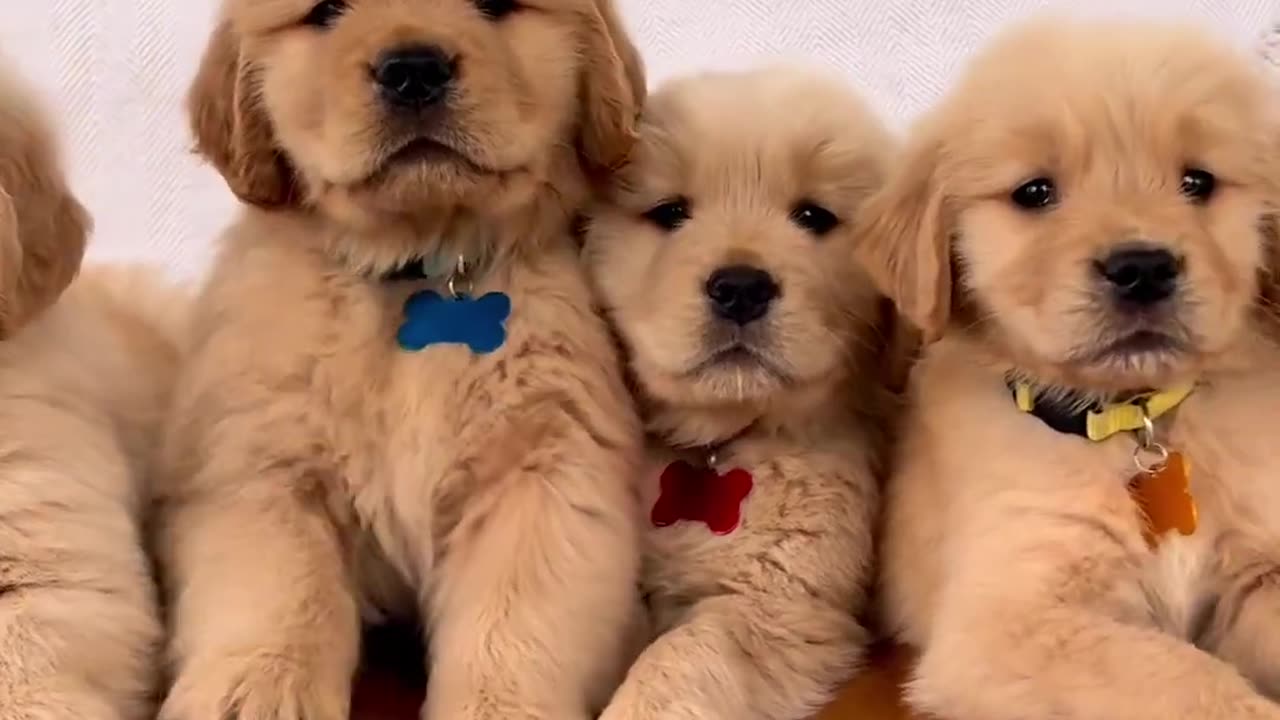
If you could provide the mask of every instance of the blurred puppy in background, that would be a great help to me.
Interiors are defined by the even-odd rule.
[[[52,129],[28,89],[6,71],[0,69],[0,718],[24,720],[145,720],[153,716],[161,635],[153,582],[142,539],[142,511],[152,452],[179,359],[185,298],[142,269],[96,269],[77,279],[91,220],[68,189]]]
[[[1043,19],[1011,30],[979,54],[953,91],[920,123],[888,187],[867,206],[862,257],[878,283],[932,340],[911,380],[908,412],[890,481],[884,551],[884,617],[895,635],[923,652],[908,694],[915,708],[954,720],[1017,720],[1038,715],[1073,720],[1280,718],[1280,658],[1280,449],[1272,431],[1280,400],[1280,285],[1275,215],[1280,194],[1280,97],[1256,63],[1191,27]]]
[[[648,458],[639,479],[646,543],[642,584],[655,633],[602,717],[606,720],[794,720],[811,714],[859,666],[869,638],[856,616],[865,606],[873,557],[872,538],[879,494],[875,477],[889,402],[882,371],[892,327],[889,305],[850,259],[858,239],[852,229],[868,196],[884,182],[894,142],[861,101],[837,82],[801,70],[777,68],[737,74],[709,74],[675,81],[648,99],[635,159],[617,178],[590,225],[584,251],[595,287],[622,340],[650,435]]]
[[[626,667],[625,633],[639,560],[631,486],[643,439],[606,325],[595,312],[570,223],[589,197],[590,181],[613,170],[631,151],[644,83],[642,68],[609,0],[228,0],[190,92],[190,113],[198,148],[248,207],[229,230],[198,306],[192,359],[180,381],[160,498],[160,558],[172,611],[174,684],[160,713],[167,720],[347,720],[363,620],[421,619],[428,647],[429,682],[423,716],[435,720],[587,720],[604,704]]]

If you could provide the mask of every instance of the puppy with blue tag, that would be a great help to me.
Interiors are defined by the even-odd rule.
[[[638,558],[631,480],[642,440],[609,333],[593,307],[570,228],[591,184],[628,157],[644,85],[642,69],[609,0],[227,0],[189,95],[196,144],[246,206],[222,239],[220,255],[199,303],[193,357],[180,382],[159,504],[160,562],[172,614],[175,681],[160,713],[165,720],[347,720],[362,623],[416,617],[423,625],[431,676],[422,717],[435,720],[585,720],[603,705],[621,675]]]

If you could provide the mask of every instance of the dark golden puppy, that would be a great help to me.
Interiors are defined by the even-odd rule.
[[[232,227],[198,309],[195,353],[179,388],[160,499],[160,546],[173,614],[175,682],[161,715],[181,720],[340,720],[346,717],[362,619],[417,615],[425,625],[432,663],[425,718],[586,718],[611,692],[624,660],[623,639],[638,560],[629,478],[641,440],[608,332],[594,312],[570,229],[571,218],[587,197],[588,179],[626,159],[644,87],[640,65],[607,0],[229,0],[192,90],[191,110],[198,146],[250,208]]]

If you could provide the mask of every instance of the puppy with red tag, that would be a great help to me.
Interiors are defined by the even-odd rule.
[[[642,119],[639,146],[591,225],[584,250],[597,291],[624,344],[650,436],[649,462],[640,483],[646,537],[643,587],[655,634],[602,717],[606,720],[684,719],[795,720],[820,707],[862,661],[868,636],[855,617],[865,603],[872,562],[872,530],[878,495],[874,473],[888,391],[881,385],[888,307],[852,263],[850,220],[885,175],[893,142],[878,122],[838,83],[800,71],[775,69],[681,79],[652,96]]]

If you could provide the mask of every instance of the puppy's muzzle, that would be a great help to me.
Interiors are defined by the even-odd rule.
[[[1096,261],[1094,267],[1099,277],[1116,303],[1123,308],[1139,310],[1153,307],[1170,299],[1176,291],[1179,279],[1184,272],[1184,261],[1167,249],[1155,245],[1140,243],[1131,243],[1117,247],[1104,257]]]
[[[744,326],[764,316],[768,311],[771,304],[780,294],[780,287],[771,274],[759,268],[743,265],[734,265],[720,268],[712,273],[705,284],[705,291],[715,315],[738,325]]]
[[[391,49],[381,54],[374,63],[372,73],[384,102],[398,109],[423,109],[438,105],[446,99],[456,75],[456,61],[438,47],[430,45],[411,45]]]

